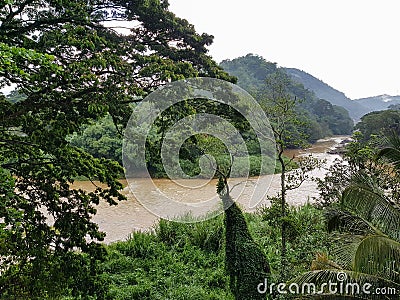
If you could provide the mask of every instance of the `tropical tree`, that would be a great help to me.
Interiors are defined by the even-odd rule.
[[[193,76],[210,76],[234,81],[207,54],[207,47],[212,41],[212,36],[205,34],[199,35],[187,21],[176,17],[168,9],[168,2],[160,0],[96,1],[15,0],[0,2],[0,88],[10,85],[22,96],[11,101],[0,93],[0,263],[0,295],[4,298],[56,298],[63,292],[78,297],[82,293],[100,298],[104,293],[101,280],[95,276],[98,272],[96,262],[105,252],[99,243],[105,236],[92,220],[98,202],[105,201],[112,205],[125,198],[119,192],[122,186],[118,179],[123,171],[119,164],[104,158],[97,158],[70,144],[66,138],[86,125],[109,114],[120,131],[131,114],[130,103],[137,102],[158,86],[170,81]],[[94,192],[72,189],[71,185],[78,176],[100,181],[104,186],[97,183]],[[128,34],[121,34],[116,29],[127,26]]]
[[[332,262],[322,254],[313,262],[312,271],[305,274],[295,280],[298,284],[315,283],[318,288],[330,281],[337,284],[341,283],[348,287],[356,283],[360,289],[336,290],[335,294],[326,289],[319,295],[312,295],[317,298],[340,299],[345,296],[357,299],[396,299],[400,284],[400,278],[399,274],[400,268],[400,236],[399,232],[400,224],[400,210],[392,204],[382,192],[376,188],[368,177],[360,176],[357,183],[352,184],[344,191],[342,201],[342,209],[330,210],[328,216],[329,229],[339,231],[337,248],[332,254],[334,258]],[[373,288],[368,290],[369,294],[362,291],[362,287],[369,283]],[[374,294],[378,289],[382,290],[385,287],[387,295],[378,295]]]
[[[396,172],[400,172],[400,138],[398,134],[394,131],[391,134],[387,136],[387,140],[388,140],[387,146],[378,152],[378,158],[384,158],[388,160],[393,166],[395,168]]]

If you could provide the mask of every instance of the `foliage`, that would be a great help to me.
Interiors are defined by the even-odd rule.
[[[112,205],[125,198],[119,191],[122,186],[118,179],[123,169],[117,163],[103,157],[97,158],[72,145],[66,138],[87,124],[97,121],[108,113],[120,131],[131,113],[129,103],[138,101],[158,86],[170,81],[193,76],[210,76],[233,81],[207,54],[206,46],[211,45],[212,37],[206,34],[199,35],[187,21],[176,17],[169,11],[167,1],[152,0],[116,1],[87,1],[18,0],[0,2],[0,87],[11,85],[17,89],[8,99],[0,94],[0,198],[0,256],[6,260],[0,265],[3,295],[25,295],[28,290],[30,295],[42,299],[74,289],[74,274],[57,272],[63,265],[59,258],[78,261],[88,255],[89,260],[75,266],[82,266],[81,275],[90,267],[95,282],[95,261],[103,256],[102,246],[98,244],[105,236],[91,219],[96,212],[95,205],[104,200]],[[71,189],[70,185],[78,175],[99,180],[103,185],[92,192]],[[129,21],[130,31],[128,35],[122,35],[112,28],[110,21]],[[96,289],[89,287],[90,281],[85,280],[79,289],[83,296],[94,296]]]
[[[212,219],[196,223],[183,223],[161,220],[153,232],[134,232],[128,240],[114,243],[107,247],[107,259],[102,265],[104,272],[101,276],[102,280],[108,284],[108,291],[106,299],[175,299],[235,299],[229,288],[229,278],[225,271],[225,257],[224,216],[220,215]],[[295,276],[308,270],[316,251],[324,252],[328,251],[330,242],[328,234],[325,229],[324,214],[309,204],[298,208],[291,208],[289,214],[296,231],[289,242],[291,247],[288,253],[291,274]],[[272,278],[278,280],[280,263],[279,256],[280,234],[275,223],[281,216],[273,216],[270,212],[271,208],[265,207],[256,213],[243,213],[251,236],[265,254],[271,266]],[[253,278],[252,282],[257,289],[257,279]],[[250,255],[245,259],[252,259]]]
[[[108,247],[108,258],[104,264],[105,272],[103,276],[110,286],[106,299],[220,299],[233,299],[228,289],[228,279],[224,272],[223,231],[223,222],[221,216],[201,223],[179,223],[161,220],[154,233],[147,233],[141,232],[133,233],[127,241],[114,243]]]
[[[394,132],[398,135],[400,135],[400,111],[396,110],[389,110],[391,109],[382,111],[372,112],[363,116],[360,121],[355,128],[359,130],[363,134],[363,138],[365,141],[370,139],[373,136],[386,136]]]
[[[108,289],[107,282],[98,274],[102,273],[102,268],[99,261],[86,254],[80,254],[69,252],[58,254],[49,253],[46,258],[48,263],[39,262],[43,265],[39,264],[38,260],[21,264],[11,266],[0,278],[0,299],[59,299],[61,295],[69,296],[73,299],[104,299]]]
[[[280,199],[276,197],[271,199],[271,205],[260,208],[256,214],[250,215],[248,222],[250,230],[255,238],[266,253],[267,258],[270,262],[272,272],[274,280],[279,280],[280,272],[280,247],[281,239],[280,226],[282,221],[285,221],[287,225],[288,246],[288,268],[292,277],[302,274],[309,269],[312,260],[317,252],[324,253],[328,252],[332,247],[333,242],[326,229],[325,218],[324,212],[310,204],[299,207],[288,206],[287,214],[284,220],[282,220]]]
[[[105,158],[115,160],[121,164],[122,138],[114,124],[110,115],[107,115],[94,124],[82,126],[80,133],[75,133],[68,138],[71,144],[84,150],[97,158]],[[218,139],[213,136],[204,134],[197,134],[186,139],[179,151],[180,163],[183,171],[190,176],[194,176],[200,174],[199,158],[205,153],[209,154],[216,158],[219,164],[225,164],[230,163],[223,145]],[[262,174],[269,174],[273,172],[274,158],[264,156],[264,160],[268,162],[261,168],[261,159],[259,146],[254,136],[251,131],[247,130],[248,125],[238,116],[228,115],[227,118],[237,126],[239,130],[243,130],[242,135],[245,141],[249,155],[247,156],[241,156],[239,152],[235,158],[236,171],[235,176],[241,177],[252,176],[256,176]],[[166,177],[165,171],[162,163],[160,160],[160,144],[163,133],[159,127],[155,125],[155,129],[151,133],[151,138],[148,139],[147,156],[147,164],[151,177]],[[135,164],[135,151],[131,150],[129,156],[129,164]],[[200,106],[198,103],[192,103],[188,102],[186,107],[193,107],[193,111]],[[163,124],[165,131],[168,125],[173,125],[174,121],[169,121],[170,124]],[[247,175],[247,163],[250,162],[250,170]],[[202,103],[202,109],[206,109],[204,103]],[[140,131],[142,129],[138,128],[130,131],[136,130]],[[182,118],[185,113],[181,110]],[[128,157],[126,157],[126,162],[128,161]],[[176,118],[176,110],[174,115]]]
[[[396,293],[386,295],[384,299],[397,299],[397,291],[400,286],[399,270],[400,252],[400,238],[398,229],[400,228],[400,211],[371,181],[369,177],[359,176],[356,183],[352,183],[344,190],[340,209],[329,210],[328,223],[331,230],[336,230],[338,239],[336,247],[332,253],[334,261],[318,258],[313,263],[313,271],[304,274],[295,280],[299,283],[312,282],[320,285],[328,281],[345,284],[356,283],[361,286],[366,283],[371,284],[373,288],[388,288],[395,289]],[[341,299],[344,295],[369,299],[382,299],[383,295],[365,295],[362,291],[359,295],[349,294],[343,291],[338,292],[335,299]],[[324,295],[317,296],[322,299],[332,297],[326,289]],[[344,281],[338,281],[339,272],[346,274]]]
[[[335,296],[329,295],[326,290],[324,295],[319,295],[319,298],[340,299],[345,296],[366,299],[398,299],[396,293],[400,287],[399,266],[400,256],[400,237],[399,233],[400,223],[398,162],[400,157],[398,137],[395,133],[389,140],[391,146],[379,151],[375,148],[370,148],[370,142],[364,142],[364,147],[359,147],[363,143],[361,134],[357,132],[356,139],[348,148],[346,155],[349,159],[349,165],[357,168],[356,172],[347,172],[348,177],[342,182],[341,189],[336,191],[335,196],[339,196],[337,200],[330,202],[327,211],[328,228],[336,233],[337,241],[337,247],[332,253],[332,260],[319,256],[313,263],[314,271],[307,273],[296,279],[296,282],[314,282],[320,284],[327,281],[338,282],[338,273],[342,272],[347,277],[342,283],[356,283],[360,285],[367,283],[371,284],[373,288],[391,288],[396,292],[384,296],[375,294],[369,295],[364,294],[350,295],[346,292],[341,292]],[[385,157],[394,164],[388,166],[385,161],[376,159]]]
[[[71,144],[84,150],[92,155],[96,158],[104,158],[116,161],[122,165],[122,138],[110,115],[107,115],[93,125],[86,125],[82,127],[79,134],[76,132],[68,138]]]
[[[260,293],[257,288],[258,284],[264,281],[270,273],[270,267],[263,251],[259,246],[250,233],[246,220],[242,211],[233,200],[230,194],[230,187],[227,180],[232,166],[225,170],[218,165],[216,170],[219,175],[217,186],[217,192],[222,202],[224,209],[225,247],[225,265],[226,271],[229,277],[229,286],[231,291],[237,300],[252,299],[265,299],[264,295]]]
[[[248,226],[242,212],[236,203],[232,203],[225,211],[225,236],[226,246],[225,253],[225,265],[230,281],[230,288],[232,292],[237,300],[252,299],[263,299],[266,297],[259,293],[257,289],[258,284],[264,281],[270,274],[270,267],[263,251],[254,240],[249,231]],[[222,198],[223,201],[232,201],[230,198],[226,199]],[[228,197],[227,194],[221,197]]]
[[[284,159],[283,151],[289,147],[306,147],[306,141],[307,137],[306,130],[307,123],[303,116],[295,109],[300,100],[292,96],[289,91],[290,81],[286,74],[278,70],[270,75],[266,79],[266,91],[262,98],[259,100],[267,114],[269,118],[276,143],[275,142],[278,164],[281,170],[280,181],[280,192],[278,196],[280,199],[280,211],[281,218],[279,224],[281,228],[281,280],[286,280],[288,273],[287,267],[288,263],[287,258],[287,252],[288,224],[286,221],[288,208],[286,201],[286,196],[288,191],[298,188],[305,180],[309,176],[308,172],[318,166],[318,161],[310,157],[305,157],[298,161],[298,168],[289,173],[293,157],[289,162]]]
[[[361,105],[361,101],[354,101],[350,99],[343,93],[333,88],[327,84],[311,75],[301,70],[293,68],[283,68],[293,80],[303,84],[305,88],[309,90],[314,92],[317,98],[326,100],[333,104],[333,107],[338,106],[345,109],[349,112],[349,116],[355,121],[359,121],[362,116],[369,112],[373,110],[381,110],[379,109],[374,109],[368,105],[364,106],[364,101]],[[346,112],[343,116],[347,115]]]
[[[320,195],[317,200],[318,204],[324,207],[328,206],[332,203],[336,203],[340,202],[342,192],[351,182],[353,178],[362,173],[376,180],[384,190],[390,190],[392,194],[392,201],[397,201],[396,199],[400,192],[399,177],[393,176],[392,167],[386,164],[378,163],[376,159],[383,144],[387,144],[388,140],[379,136],[372,136],[367,141],[361,132],[357,131],[352,135],[352,141],[345,146],[345,152],[343,158],[335,161],[329,168],[327,173],[323,179],[319,178],[316,179]]]

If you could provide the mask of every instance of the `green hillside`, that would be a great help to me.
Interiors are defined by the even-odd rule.
[[[309,74],[301,70],[293,68],[284,68],[287,74],[295,81],[302,84],[306,88],[314,92],[319,99],[323,99],[328,101],[332,104],[344,107],[349,113],[350,117],[357,121],[364,115],[372,110],[368,107],[363,104],[365,103],[358,102],[350,99],[343,93],[335,89],[324,82]]]
[[[330,103],[330,102],[318,98],[315,93],[305,88],[303,84],[295,81],[288,76],[288,89],[291,94],[302,100],[298,107],[298,111],[306,116],[310,124],[309,141],[311,142],[317,139],[332,135],[350,134],[353,127],[353,122],[345,108]],[[237,84],[246,90],[257,98],[266,92],[266,87],[265,82],[266,78],[275,72],[286,70],[278,67],[276,63],[269,62],[257,55],[250,54],[231,60],[224,60],[220,65],[230,74],[235,76],[239,79]]]

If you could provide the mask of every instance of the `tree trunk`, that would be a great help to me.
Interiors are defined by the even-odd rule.
[[[286,231],[286,224],[285,220],[286,214],[286,192],[285,177],[286,167],[285,163],[283,159],[283,147],[279,147],[278,157],[281,167],[281,178],[280,176],[281,182],[281,271],[280,273],[281,279],[285,279],[287,272],[287,260]]]

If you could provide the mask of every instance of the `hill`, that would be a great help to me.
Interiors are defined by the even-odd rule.
[[[309,74],[301,70],[293,68],[283,68],[290,77],[295,81],[302,84],[307,89],[313,91],[318,98],[326,100],[335,105],[341,106],[348,110],[350,117],[357,121],[364,115],[376,109],[372,109],[368,106],[365,106],[363,101],[354,101],[349,98],[343,93],[335,89],[324,82]]]
[[[400,96],[392,96],[384,94],[385,95],[381,95],[372,97],[362,98],[354,100],[356,102],[369,109],[369,111],[378,111],[385,110],[389,108],[389,106],[393,106],[400,105]]]
[[[310,122],[310,131],[311,141],[333,134],[347,134],[351,133],[353,126],[353,122],[349,116],[348,112],[342,107],[334,105],[327,101],[318,98],[314,92],[307,88],[302,84],[288,76],[288,89],[290,93],[298,98],[303,100],[298,108],[299,112],[307,115]],[[255,96],[257,101],[257,95],[266,88],[265,81],[268,76],[279,70],[286,72],[285,69],[277,67],[276,63],[272,63],[257,55],[250,54],[231,60],[223,60],[220,65],[224,70],[238,78],[237,84]]]

